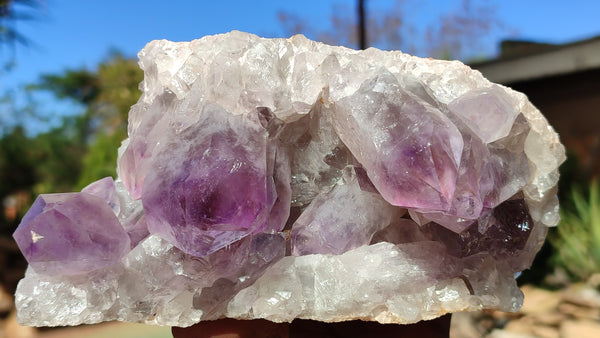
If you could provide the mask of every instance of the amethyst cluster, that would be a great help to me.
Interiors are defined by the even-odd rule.
[[[264,39],[245,33],[233,32],[188,42],[152,41],[138,54],[145,74],[140,101],[130,109],[128,136],[119,150],[118,179],[104,178],[76,193],[40,195],[13,236],[31,265],[15,294],[19,321],[29,325],[73,325],[113,320],[184,326],[220,317],[289,321],[298,318],[332,321],[361,319],[404,324],[433,318],[448,312],[492,308],[516,312],[523,301],[513,275],[529,267],[549,227],[558,224],[557,167],[564,159],[564,149],[551,127],[524,95],[492,83],[461,63],[418,58],[399,52],[386,52],[375,49],[360,51],[324,45],[296,36],[289,39]]]

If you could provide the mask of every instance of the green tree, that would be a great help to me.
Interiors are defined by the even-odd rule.
[[[93,71],[83,69],[66,71],[60,74],[48,75],[43,76],[38,84],[27,87],[28,91],[48,90],[60,99],[71,100],[80,104],[83,108],[80,114],[63,117],[60,126],[34,136],[28,136],[24,126],[38,118],[37,123],[44,120],[38,105],[33,104],[27,107],[17,107],[9,97],[0,103],[4,106],[0,136],[0,203],[17,196],[27,196],[31,198],[43,193],[76,191],[93,181],[106,176],[116,176],[117,148],[126,136],[127,116],[130,107],[139,99],[140,93],[137,88],[143,77],[135,59],[123,57],[121,54],[115,53]],[[19,217],[8,219],[0,212],[0,226],[2,233],[11,234],[32,201],[20,204]],[[26,111],[31,116],[26,119],[21,118]]]
[[[83,156],[82,169],[75,188],[79,189],[93,181],[106,176],[116,176],[117,149],[121,142],[126,136],[128,111],[132,105],[136,103],[141,94],[137,87],[143,78],[143,73],[139,68],[135,59],[126,57],[118,53],[113,53],[107,61],[101,63],[94,72],[85,69],[75,70],[67,70],[63,74],[43,76],[40,84],[37,85],[37,89],[49,90],[59,98],[74,100],[84,106],[85,110],[79,117],[77,128],[81,142],[87,147]]]
[[[37,180],[32,158],[28,155],[33,143],[26,135],[23,127],[17,126],[11,132],[4,134],[0,141],[0,183],[0,196],[6,196],[11,193],[20,189],[29,189]]]
[[[81,159],[85,149],[72,133],[66,132],[69,128],[68,126],[54,129],[31,138],[27,136],[23,127],[17,124],[11,131],[4,133],[0,139],[0,192],[0,202],[4,203],[19,196],[16,217],[6,217],[2,211],[0,218],[0,232],[7,235],[12,233],[29,206],[31,201],[22,201],[23,196],[29,198],[42,193],[72,191],[74,186],[81,171]]]
[[[83,159],[87,151],[86,145],[82,142],[79,130],[81,122],[81,117],[71,117],[63,119],[62,125],[47,132],[38,135],[32,139],[32,147],[29,152],[36,166],[36,182],[32,188],[33,195],[37,195],[43,193],[66,192],[73,191],[77,183],[83,167]]]

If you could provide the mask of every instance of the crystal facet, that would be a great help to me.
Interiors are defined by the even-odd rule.
[[[129,112],[128,137],[119,150],[118,179],[105,178],[89,185],[79,193],[40,195],[13,236],[31,265],[15,294],[20,323],[41,326],[70,325],[115,320],[182,326],[223,317],[285,321],[301,318],[328,321],[359,319],[391,323],[410,323],[451,312],[487,308],[517,311],[524,300],[513,275],[529,267],[550,226],[558,224],[557,169],[565,157],[556,133],[523,94],[493,83],[461,63],[419,58],[398,52],[386,52],[371,48],[361,52],[317,43],[298,35],[288,39],[264,39],[240,31],[187,42],[152,41],[138,55],[145,74],[140,101]]]
[[[129,250],[129,239],[114,213],[106,201],[85,192],[79,193],[45,194],[39,196],[23,219],[19,227],[14,233],[14,237],[29,263],[36,271],[49,275],[69,275],[96,270],[108,265],[117,263]]]
[[[201,117],[198,122],[166,140],[157,146],[142,189],[142,199],[149,231],[166,239],[185,252],[199,256],[204,256],[233,243],[250,234],[282,231],[286,219],[282,217],[270,217],[272,212],[287,215],[286,211],[273,210],[278,194],[273,173],[275,155],[268,139],[268,132],[260,123],[258,114],[251,116],[232,116],[221,107],[207,104],[201,112]],[[277,208],[289,208],[289,202],[284,206],[278,203]],[[185,109],[194,109],[187,105]],[[282,192],[289,194],[289,189]]]

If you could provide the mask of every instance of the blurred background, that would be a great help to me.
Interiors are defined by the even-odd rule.
[[[90,182],[106,176],[116,177],[117,148],[126,136],[127,112],[140,96],[138,85],[144,76],[137,65],[136,53],[153,39],[183,41],[235,30],[247,31],[264,37],[286,37],[300,33],[312,39],[353,48],[375,47],[390,50],[401,50],[418,56],[460,60],[481,71],[488,79],[524,92],[545,115],[560,135],[568,150],[568,160],[561,168],[560,191],[562,221],[559,227],[551,229],[548,240],[531,268],[519,277],[527,297],[525,305],[518,315],[489,312],[454,315],[452,334],[456,337],[528,337],[600,337],[600,191],[596,179],[600,173],[600,2],[593,0],[547,1],[497,0],[309,0],[297,1],[241,0],[199,1],[115,0],[93,1],[69,0],[0,0],[0,337],[170,337],[170,329],[137,325],[113,324],[56,330],[37,330],[18,326],[14,317],[13,292],[27,265],[10,236],[36,196],[41,193],[78,191]]]

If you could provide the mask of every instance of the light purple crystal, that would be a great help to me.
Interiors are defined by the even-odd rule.
[[[128,124],[128,130],[132,134],[125,150],[118,162],[118,170],[119,176],[123,181],[133,199],[137,199],[141,198],[143,184],[149,168],[154,149],[159,143],[161,139],[168,131],[167,127],[164,120],[165,116],[164,112],[169,110],[169,106],[173,104],[173,94],[165,93],[155,100],[151,106],[146,106],[141,102],[133,106],[130,113],[132,118],[143,113],[145,118],[136,125]],[[136,133],[132,133],[135,127]]]
[[[39,196],[23,219],[19,227],[14,233],[14,237],[30,265],[39,273],[50,275],[66,275],[83,273],[99,269],[105,266],[116,263],[130,251],[129,239],[112,210],[106,201],[96,196],[82,192],[80,193],[44,194]]]
[[[518,113],[513,106],[511,99],[498,85],[492,87],[471,91],[451,102],[448,106],[449,110],[461,118],[468,128],[472,130],[484,143],[490,143],[498,140],[508,135],[513,125]]]
[[[210,265],[206,272],[213,276],[213,281],[210,286],[205,287],[194,295],[194,307],[202,309],[203,313],[202,320],[208,320],[219,319],[229,299],[233,298],[240,290],[250,285],[258,278],[268,266],[285,256],[285,238],[278,234],[262,234],[247,236],[233,245],[222,249],[208,256]],[[194,269],[198,272],[197,265]],[[206,276],[202,276],[205,281]]]
[[[81,192],[87,193],[98,197],[104,199],[111,208],[117,216],[120,212],[120,203],[115,186],[114,180],[110,177],[106,177],[94,182],[83,188]]]
[[[439,109],[417,99],[405,91],[393,74],[383,73],[364,83],[357,92],[341,101],[336,107],[336,124],[340,137],[365,168],[372,182],[384,198],[392,204],[409,208],[417,208],[445,212],[449,212],[454,194],[463,145],[463,141],[460,131]],[[361,142],[368,137],[372,142]]]
[[[406,210],[393,206],[387,202],[378,194],[361,190],[353,167],[347,167],[343,178],[328,192],[317,196],[296,221],[292,227],[291,236],[291,244],[292,254],[298,256],[310,254],[341,254],[352,249],[369,244],[374,233],[393,223],[404,214]]]
[[[217,105],[208,105],[204,109],[198,122],[177,134],[156,148],[148,174],[145,178],[142,197],[149,233],[158,234],[187,253],[204,256],[233,243],[250,234],[281,231],[287,218],[288,203],[276,205],[283,210],[274,209],[278,195],[274,177],[275,149],[269,145],[268,131],[260,122],[259,112],[246,116],[232,116]],[[271,214],[276,214],[274,223]]]

